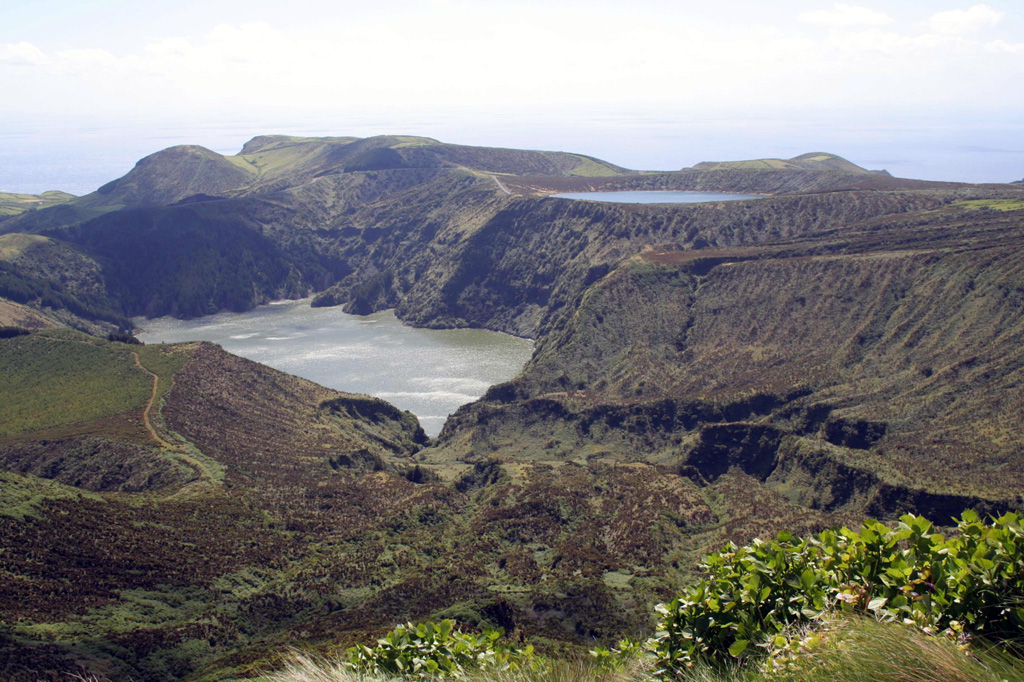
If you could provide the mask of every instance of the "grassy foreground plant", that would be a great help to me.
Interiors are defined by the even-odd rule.
[[[859,534],[847,528],[825,531],[811,538],[799,539],[784,531],[771,541],[756,540],[746,547],[730,546],[707,557],[702,566],[707,576],[669,604],[658,606],[662,619],[654,646],[661,677],[679,676],[697,660],[707,660],[715,664],[731,664],[759,652],[790,646],[785,632],[837,610],[916,626],[926,633],[943,633],[964,639],[976,633],[998,641],[1019,636],[1024,630],[1024,533],[1017,514],[1007,514],[986,524],[968,510],[958,522],[958,535],[947,539],[922,517],[905,515],[894,529],[872,520],[865,521]]]
[[[464,669],[455,676],[466,682],[642,682],[648,679],[648,667],[643,660],[636,659],[613,670],[593,660],[562,661],[534,658],[529,666],[510,667],[501,669],[490,667]],[[409,675],[398,675],[374,674],[356,671],[347,661],[331,661],[297,654],[283,670],[265,676],[260,682],[396,682],[409,678]],[[440,673],[429,675],[418,673],[414,677],[442,678],[451,676]],[[724,682],[717,675],[707,681]]]
[[[761,672],[751,675],[751,679],[767,679],[779,682],[802,682],[813,679],[842,682],[1024,682],[1024,663],[996,649],[985,646],[967,648],[946,637],[929,635],[916,628],[909,628],[897,623],[885,623],[867,617],[835,617],[813,638],[814,642],[792,651],[779,650],[781,655],[773,656]]]
[[[1024,662],[983,645],[966,647],[947,637],[931,635],[898,623],[877,621],[872,618],[833,613],[801,636],[791,636],[794,646],[776,650],[766,660],[755,665],[714,667],[699,660],[679,671],[674,678],[680,682],[805,682],[812,680],[835,682],[1024,682]],[[651,678],[651,659],[624,652],[613,663],[605,656],[570,661],[533,658],[530,665],[513,668],[463,668],[457,675],[395,674],[368,673],[355,670],[347,660],[330,660],[297,653],[283,670],[262,677],[259,682],[400,682],[410,677],[439,679],[456,677],[464,682],[649,682]]]
[[[400,675],[424,677],[442,676],[459,677],[469,671],[478,669],[497,670],[513,669],[530,664],[534,657],[532,645],[520,649],[508,643],[499,642],[504,632],[500,629],[486,629],[479,635],[459,631],[452,620],[444,620],[439,623],[409,624],[395,628],[373,646],[358,645],[349,649],[346,665],[358,672],[380,675]]]

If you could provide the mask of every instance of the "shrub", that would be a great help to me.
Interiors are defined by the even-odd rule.
[[[117,342],[134,345],[142,345],[142,342],[129,332],[120,330],[116,332],[112,332],[107,335],[107,340],[113,342]]]
[[[357,645],[348,649],[347,665],[358,672],[376,675],[397,675],[421,677],[433,677],[438,676],[461,677],[472,669],[507,669],[529,664],[533,659],[533,648],[529,646],[519,649],[509,644],[498,643],[504,630],[485,628],[480,635],[458,631],[451,620],[444,620],[438,623],[409,624],[397,627],[378,641],[376,646]]]
[[[716,664],[732,664],[759,651],[788,645],[786,633],[833,610],[870,615],[878,619],[914,625],[928,633],[944,633],[963,639],[976,632],[996,640],[1018,636],[1024,627],[1024,535],[1017,514],[1007,514],[987,524],[980,521],[977,514],[968,510],[958,522],[958,535],[948,539],[922,517],[905,515],[894,529],[872,520],[865,521],[859,533],[846,528],[825,531],[811,538],[799,539],[784,531],[771,541],[756,540],[745,548],[730,544],[723,551],[709,555],[701,565],[707,576],[667,605],[659,605],[660,625],[653,647],[659,662],[657,675],[671,677],[701,658]]]
[[[30,330],[25,329],[14,326],[0,326],[0,339],[14,338],[14,337],[31,334]]]

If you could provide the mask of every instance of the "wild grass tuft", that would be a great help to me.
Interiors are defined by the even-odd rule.
[[[534,667],[515,670],[490,670],[466,671],[459,679],[468,682],[639,682],[646,679],[649,666],[646,661],[637,660],[624,665],[621,670],[609,670],[588,659],[565,660],[547,660]],[[397,682],[412,679],[408,677],[386,677],[362,674],[338,661],[296,652],[284,669],[260,677],[258,682]],[[707,682],[722,682],[723,677],[706,677]],[[694,682],[701,682],[702,678],[694,678]]]
[[[879,622],[868,618],[849,618],[841,621],[826,637],[821,647],[796,655],[755,679],[768,679],[783,682],[800,682],[817,679],[837,682],[1024,682],[1024,662],[1008,655],[1004,650],[979,643],[968,647],[946,637],[928,635],[917,629],[899,624]]]

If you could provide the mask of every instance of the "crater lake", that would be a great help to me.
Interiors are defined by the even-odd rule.
[[[242,313],[221,313],[191,320],[169,318],[137,319],[138,338],[146,344],[191,341],[212,341],[230,352],[333,389],[376,396],[416,415],[429,437],[438,435],[449,413],[481,396],[491,385],[510,380],[518,374],[533,352],[533,342],[501,333],[474,329],[443,330],[423,329],[406,326],[389,310],[366,316],[347,315],[340,307],[310,308],[308,299],[273,303]]]
[[[732,193],[692,191],[660,191],[651,191],[573,192],[552,194],[552,198],[605,202],[649,204],[658,203],[696,203],[730,201],[763,198],[759,195]]]

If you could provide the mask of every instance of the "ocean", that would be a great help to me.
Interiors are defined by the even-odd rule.
[[[690,117],[676,119],[626,111],[594,114],[529,115],[522,112],[438,115],[278,115],[271,117],[225,117],[191,120],[179,118],[81,119],[70,116],[33,117],[0,115],[0,191],[34,193],[55,189],[82,195],[128,172],[139,158],[175,144],[198,144],[224,154],[236,154],[247,140],[259,134],[338,135],[415,134],[460,144],[568,151],[594,156],[622,166],[642,170],[674,170],[701,162],[769,157],[788,158],[812,151],[832,152],[868,169],[885,169],[899,177],[968,182],[1005,182],[1024,179],[1024,121],[948,121],[898,117],[882,121],[781,119]]]

